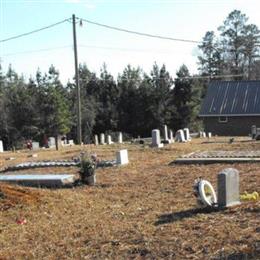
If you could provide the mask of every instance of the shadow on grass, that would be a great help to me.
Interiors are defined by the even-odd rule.
[[[182,220],[182,219],[191,218],[197,215],[198,214],[210,214],[210,213],[222,211],[223,210],[218,208],[214,208],[208,207],[210,208],[203,208],[189,209],[184,211],[176,212],[168,214],[164,214],[160,216],[159,215],[159,219],[155,222],[155,226],[169,223],[171,223]]]

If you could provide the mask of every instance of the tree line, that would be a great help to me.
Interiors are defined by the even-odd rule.
[[[165,124],[175,131],[186,126],[195,131],[203,127],[197,119],[201,101],[205,94],[206,88],[210,80],[215,80],[230,79],[240,80],[247,79],[260,79],[259,62],[259,31],[256,25],[248,23],[248,18],[240,11],[234,9],[218,29],[219,35],[212,31],[207,32],[198,46],[200,52],[198,56],[198,67],[200,74],[191,76],[187,66],[182,65],[177,72],[175,79],[170,75],[165,65],[159,66],[155,63],[149,73],[144,73],[140,67],[135,68],[129,65],[115,78],[109,73],[106,64],[102,67],[99,74],[90,71],[86,64],[79,64],[79,80],[81,91],[82,134],[84,143],[91,142],[93,135],[108,132],[114,133],[120,131],[131,137],[142,136],[150,136],[153,128],[161,128]],[[47,136],[55,136],[65,134],[70,138],[76,140],[76,95],[75,84],[70,82],[63,86],[59,79],[59,71],[51,65],[47,73],[42,73],[39,69],[34,77],[26,81],[10,66],[6,74],[0,69],[0,139],[4,141],[6,148],[19,147],[27,138],[42,142]]]

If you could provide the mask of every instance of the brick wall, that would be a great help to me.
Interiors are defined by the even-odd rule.
[[[219,121],[219,117],[208,117],[203,119],[205,130],[207,132],[212,132],[213,135],[226,136],[248,136],[251,132],[251,125],[256,125],[259,129],[260,127],[260,117],[254,116],[255,117],[245,116],[243,117],[227,117],[227,122],[220,123]]]

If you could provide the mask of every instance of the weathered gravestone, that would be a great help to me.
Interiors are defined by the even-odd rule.
[[[255,139],[257,132],[257,127],[254,125],[252,125],[251,129],[251,133],[252,139]]]
[[[219,207],[226,207],[233,206],[239,204],[240,204],[239,197],[239,171],[233,168],[226,168],[218,174],[218,203]]]
[[[4,151],[3,146],[3,142],[4,141],[0,140],[0,152],[3,153]]]
[[[100,136],[100,144],[103,145],[105,144],[105,137],[104,133],[101,133]]]
[[[188,128],[184,128],[183,130],[185,139],[186,141],[190,141],[191,140],[190,133]]]
[[[111,135],[107,135],[107,144],[109,144],[109,145],[113,143],[112,140]]]
[[[256,128],[256,133],[255,138],[256,140],[260,140],[260,128]]]
[[[55,146],[55,137],[49,137],[48,140],[48,147],[50,148],[54,148]]]
[[[98,137],[98,135],[95,135],[94,138],[94,144],[97,145],[99,144]]]
[[[186,140],[184,135],[184,131],[182,130],[178,130],[176,133],[175,137],[175,141],[178,142],[186,142]]]
[[[170,143],[174,142],[173,131],[171,130],[169,130],[169,140],[172,142]]]
[[[121,144],[123,143],[122,132],[119,132],[118,135],[118,143]]]
[[[212,133],[210,132],[208,132],[208,138],[211,138],[212,137]]]
[[[163,134],[164,138],[164,142],[167,143],[169,143],[168,132],[168,130],[167,125],[164,125]]]
[[[156,147],[159,148],[163,147],[163,144],[161,143],[160,134],[160,130],[156,129],[155,129],[153,130],[152,131],[152,147]]]
[[[128,156],[128,151],[125,149],[121,150],[116,153],[116,163],[120,165],[128,164],[129,163]]]
[[[32,150],[37,150],[41,147],[39,147],[39,142],[32,142]]]

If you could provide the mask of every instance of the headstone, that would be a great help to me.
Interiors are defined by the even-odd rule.
[[[184,135],[184,131],[182,130],[178,130],[176,133],[175,137],[175,141],[180,142],[186,142],[185,136]]]
[[[164,140],[167,141],[169,140],[168,135],[168,130],[167,125],[164,125]]]
[[[257,127],[254,125],[252,125],[251,130],[252,139],[255,139],[257,132]]]
[[[95,135],[94,138],[94,144],[97,145],[99,144],[98,137],[98,135]]]
[[[32,150],[38,150],[39,148],[39,142],[32,142]]]
[[[68,144],[71,146],[75,144],[74,143],[73,139],[69,139],[71,140],[68,140]]]
[[[105,144],[105,137],[104,133],[101,133],[100,136],[100,144],[103,145]]]
[[[120,165],[128,164],[129,163],[128,156],[128,152],[125,148],[124,150],[121,150],[117,152],[116,157],[116,163]]]
[[[156,147],[159,148],[163,147],[163,144],[161,142],[160,135],[160,131],[158,129],[154,129],[153,131],[152,129],[152,147]]]
[[[3,146],[3,142],[4,141],[0,140],[0,152],[3,153],[4,151]]]
[[[121,144],[123,143],[122,132],[119,132],[118,137],[118,143]]]
[[[205,138],[206,138],[206,132],[202,132],[202,137]]]
[[[169,130],[169,140],[172,142],[174,142],[173,131],[171,130]]]
[[[183,130],[185,139],[186,141],[190,141],[191,140],[190,133],[188,128],[184,128]]]
[[[211,138],[212,137],[212,133],[210,132],[208,132],[208,138]]]
[[[48,140],[48,147],[50,148],[54,148],[55,146],[55,137],[49,137]]]
[[[111,137],[111,135],[107,135],[107,144],[109,145],[113,143]]]
[[[218,203],[219,207],[226,207],[233,206],[239,204],[240,204],[239,197],[239,171],[233,168],[226,168],[218,174]]]

